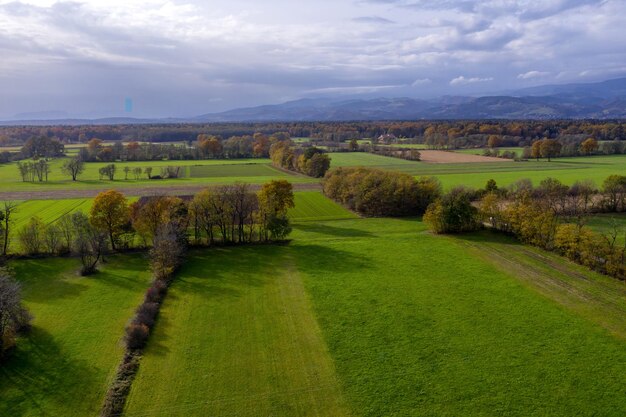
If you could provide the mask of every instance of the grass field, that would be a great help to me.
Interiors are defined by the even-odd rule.
[[[37,216],[46,224],[53,223],[65,214],[80,210],[88,214],[93,201],[90,197],[83,199],[34,200],[19,202],[14,215],[14,226],[17,231],[28,222],[32,217]],[[315,191],[298,191],[294,193],[296,207],[289,212],[290,219],[299,221],[314,220],[327,220],[351,218],[358,217],[353,213]],[[129,202],[137,201],[137,197],[128,197]]]
[[[299,175],[293,175],[276,169],[271,166],[268,159],[182,161],[116,162],[117,171],[115,181],[100,180],[98,170],[106,163],[87,163],[85,172],[79,176],[79,180],[73,183],[66,174],[60,172],[64,157],[51,161],[51,171],[48,182],[22,182],[16,163],[11,163],[0,165],[0,191],[26,191],[76,189],[107,189],[113,187],[126,187],[179,186],[205,184],[228,184],[238,181],[256,184],[264,183],[273,179],[286,179],[293,183],[316,182],[316,180]],[[139,167],[143,169],[149,166],[153,168],[152,176],[161,175],[161,169],[170,165],[183,167],[181,179],[148,180],[145,174],[138,180],[130,172],[127,181],[123,171],[124,167],[134,168]]]
[[[462,185],[479,188],[485,187],[486,181],[493,178],[501,186],[507,185],[523,178],[530,178],[536,186],[542,180],[548,177],[554,177],[567,184],[571,184],[578,180],[591,179],[599,186],[608,175],[623,173],[626,169],[626,155],[597,156],[589,157],[557,158],[550,162],[543,160],[537,161],[491,163],[487,164],[471,163],[441,164],[431,164],[410,161],[365,153],[331,153],[332,167],[345,166],[365,166],[405,172],[415,176],[431,175],[438,177],[446,188]]]
[[[622,246],[626,241],[626,213],[607,213],[605,214],[595,214],[585,219],[585,225],[597,232],[607,235],[613,232],[616,227],[618,232],[617,237],[617,242]]]
[[[296,192],[294,195],[295,208],[290,210],[289,215],[292,221],[313,221],[326,220],[349,219],[357,218],[357,216],[352,212],[324,196],[319,192]]]
[[[20,339],[14,356],[0,367],[0,415],[9,417],[70,416],[84,417],[97,415],[110,379],[113,375],[123,352],[121,341],[125,324],[140,301],[149,282],[146,260],[141,256],[117,256],[110,258],[102,272],[89,278],[81,278],[76,275],[79,265],[76,259],[51,259],[16,261],[11,263],[16,276],[23,286],[25,304],[34,316],[33,329],[27,338]]]
[[[453,152],[469,154],[482,155],[484,151],[489,148],[473,148],[469,149],[457,149]],[[500,147],[495,149],[502,153],[506,151],[512,152],[516,152],[518,157],[522,157],[523,147]]]
[[[431,236],[417,220],[359,219],[295,224],[294,242],[288,246],[226,249],[194,254],[173,286],[135,382],[125,416],[296,415],[450,415],[564,416],[581,415],[623,416],[626,412],[624,389],[626,379],[626,325],[621,319],[626,311],[626,291],[619,283],[591,274],[560,259],[538,260],[519,245],[482,233],[463,239]],[[513,244],[516,256],[494,260],[494,251],[510,252]],[[558,283],[575,285],[572,291],[558,290]],[[597,296],[589,303],[586,294]]]

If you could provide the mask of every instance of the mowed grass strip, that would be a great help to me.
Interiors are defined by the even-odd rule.
[[[125,416],[339,416],[348,415],[333,366],[301,281],[286,246],[254,246],[245,248],[219,249],[192,253],[173,285],[163,306],[127,403]]]
[[[625,390],[626,380],[626,343],[591,321],[528,288],[524,283],[467,250],[466,246],[453,238],[433,236],[417,221],[384,219],[358,219],[296,226],[295,239],[290,248],[302,275],[354,415],[371,416],[405,415],[428,416],[528,416],[539,415],[562,416],[626,416]]]
[[[288,215],[292,221],[316,221],[320,220],[351,219],[359,217],[352,212],[331,200],[319,192],[312,191],[310,192],[294,192],[294,199],[295,207],[289,211]]]
[[[101,273],[88,278],[79,277],[75,274],[79,267],[78,260],[64,258],[13,261],[11,265],[18,280],[22,283],[25,305],[34,316],[32,331],[18,342],[18,346],[9,360],[0,366],[0,416],[32,417],[47,416],[80,417],[97,415],[109,383],[123,354],[121,339],[127,322],[132,315],[150,281],[147,260],[137,255],[117,255],[109,258]]]

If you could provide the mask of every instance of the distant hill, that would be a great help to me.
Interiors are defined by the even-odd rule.
[[[313,99],[307,98],[279,104],[235,109],[218,113],[212,113],[190,118],[146,119],[125,118],[85,119],[59,119],[51,120],[47,117],[35,120],[23,120],[24,116],[36,116],[37,114],[22,114],[19,120],[0,122],[0,125],[39,125],[62,124],[70,125],[91,124],[199,123],[226,122],[309,121],[392,120],[449,119],[626,119],[626,77],[595,83],[586,83],[540,86],[511,91],[504,94],[479,97],[447,96],[431,100],[423,100],[405,97],[397,98],[352,99],[324,98]]]
[[[407,98],[386,98],[343,100],[333,99],[304,99],[280,104],[238,109],[199,116],[194,119],[202,122],[269,121],[328,121],[373,120],[458,119],[529,119],[594,118],[601,119],[626,118],[626,77],[597,83],[553,85],[534,87],[515,91],[506,95],[477,97],[444,97],[429,101]]]

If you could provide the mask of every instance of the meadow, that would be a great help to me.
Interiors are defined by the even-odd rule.
[[[79,260],[66,258],[23,260],[10,262],[16,277],[23,287],[25,305],[34,316],[33,327],[28,336],[20,339],[12,357],[0,366],[0,415],[14,417],[65,416],[63,417],[97,415],[110,380],[123,353],[121,341],[124,327],[140,300],[150,280],[146,259],[141,255],[118,255],[110,257],[100,273],[92,278],[78,277]]]
[[[457,149],[453,152],[464,153],[469,154],[482,155],[485,150],[492,150],[488,148],[471,148],[469,149]],[[502,153],[506,151],[512,152],[516,152],[517,156],[521,156],[523,151],[523,147],[499,147],[495,149]]]
[[[617,231],[616,240],[619,245],[622,245],[626,244],[626,213],[598,213],[584,219],[584,224],[588,227],[595,231],[605,235],[609,235]]]
[[[430,235],[419,219],[363,219],[315,191],[298,191],[289,214],[294,229],[289,244],[192,250],[166,298],[126,405],[125,416],[271,415],[275,416],[488,415],[526,416],[531,415],[626,415],[624,398],[626,343],[626,290],[623,283],[592,273],[559,257],[485,231],[460,237]],[[12,260],[10,265],[23,285],[26,305],[35,317],[33,332],[20,340],[14,356],[0,367],[0,416],[95,416],[121,356],[123,331],[150,280],[145,254],[109,256],[102,272],[90,278],[77,277],[78,261],[71,258]],[[427,164],[363,153],[333,153],[333,166],[369,166],[439,177],[446,188],[461,184],[481,187],[492,177],[502,186],[521,178],[541,179],[552,175],[567,183],[592,177],[597,183],[626,167],[626,156],[557,159],[552,162],[445,164]],[[155,183],[210,185],[254,178],[257,184],[273,177],[318,182],[273,169],[267,160],[180,161],[185,178]],[[93,198],[19,201],[14,227],[19,228],[36,214],[47,224],[75,210],[89,211]],[[128,183],[147,184],[148,180],[87,181],[75,184],[65,180],[35,186],[110,188]],[[612,215],[590,217],[588,224],[597,231],[610,230]]]
[[[85,172],[79,176],[78,181],[73,182],[69,176],[62,173],[61,168],[65,158],[58,158],[51,161],[51,171],[48,182],[23,182],[19,174],[16,163],[9,163],[0,165],[0,191],[29,191],[79,189],[107,189],[113,187],[132,187],[195,186],[205,184],[230,184],[236,181],[259,184],[275,179],[286,179],[294,183],[316,182],[313,179],[279,170],[272,167],[268,159],[218,160],[117,162],[115,180],[101,179],[98,170],[108,163],[85,163]],[[128,166],[131,170],[138,167],[143,170],[147,167],[152,167],[152,176],[161,175],[161,169],[169,166],[181,166],[181,178],[172,179],[150,180],[143,172],[139,179],[135,179],[131,171],[126,179],[123,169]]]
[[[501,186],[506,186],[520,179],[529,178],[536,186],[542,180],[548,177],[556,178],[567,184],[572,184],[576,181],[590,179],[600,186],[603,180],[610,175],[622,173],[626,170],[626,155],[595,156],[587,157],[557,158],[549,162],[545,160],[536,161],[512,162],[436,164],[410,161],[365,153],[332,153],[331,158],[331,166],[364,166],[405,172],[415,176],[435,176],[440,179],[446,189],[461,185],[477,188],[483,188],[489,179],[493,179]]]
[[[517,416],[540,415],[624,415],[623,388],[626,381],[626,363],[618,359],[626,355],[626,326],[621,319],[626,311],[626,290],[618,283],[585,271],[560,259],[554,260],[560,269],[548,268],[521,249],[511,261],[516,267],[493,260],[493,253],[482,248],[485,242],[490,250],[509,251],[513,242],[482,233],[460,239],[430,235],[418,220],[357,219],[295,224],[294,242],[286,246],[224,249],[192,253],[171,290],[143,360],[126,409],[125,416],[284,415],[364,415],[500,415]],[[588,292],[542,290],[542,282],[566,283],[572,280]],[[600,294],[589,303],[589,294]]]

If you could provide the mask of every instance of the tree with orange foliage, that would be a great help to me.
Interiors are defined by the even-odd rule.
[[[580,147],[581,152],[582,152],[587,155],[590,155],[597,150],[599,145],[598,144],[597,140],[591,137],[590,137],[583,141]]]
[[[112,250],[116,249],[115,243],[120,234],[123,232],[125,226],[129,223],[130,217],[130,213],[128,203],[126,197],[120,192],[114,190],[110,190],[99,193],[96,197],[90,211],[90,223],[97,229],[107,233],[109,237]]]

